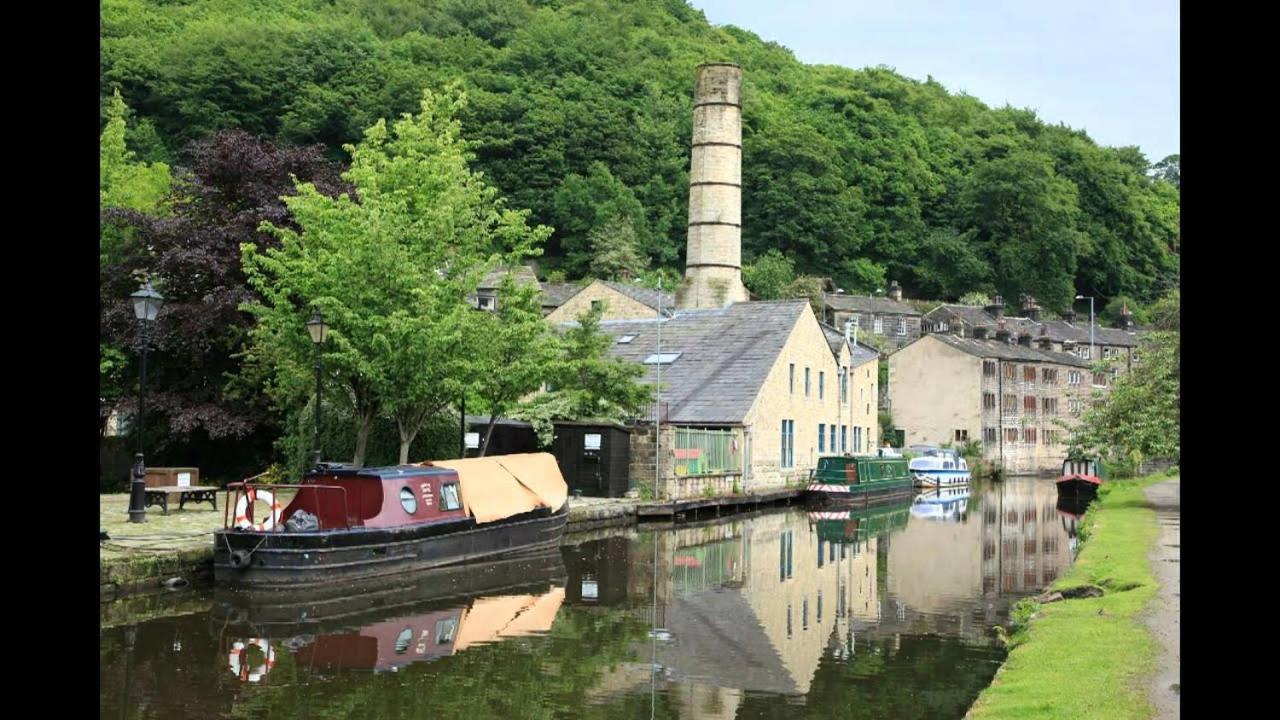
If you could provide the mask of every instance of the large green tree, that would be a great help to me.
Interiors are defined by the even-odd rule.
[[[309,372],[311,349],[302,326],[314,308],[322,311],[330,327],[330,340],[323,349],[327,383],[340,389],[352,409],[357,427],[353,464],[363,465],[369,433],[378,414],[392,414],[400,428],[402,461],[420,426],[475,378],[474,364],[466,361],[479,347],[471,335],[485,332],[468,312],[467,295],[474,291],[485,271],[497,262],[515,262],[535,252],[550,230],[527,226],[526,213],[508,209],[495,190],[469,168],[470,155],[455,116],[466,97],[456,86],[442,93],[424,92],[416,115],[406,115],[390,125],[380,120],[371,127],[360,145],[348,147],[353,163],[345,176],[356,192],[331,199],[306,183],[287,202],[301,230],[270,227],[281,243],[278,249],[243,248],[246,273],[264,300],[249,307],[258,318],[250,361],[280,406],[301,406],[313,387]]]

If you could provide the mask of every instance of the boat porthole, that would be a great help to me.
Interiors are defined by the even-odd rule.
[[[413,491],[407,487],[403,487],[399,494],[402,507],[406,513],[411,515],[416,513],[417,507],[417,498]]]

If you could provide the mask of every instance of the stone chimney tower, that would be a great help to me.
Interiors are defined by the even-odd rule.
[[[708,63],[697,67],[694,96],[687,246],[685,280],[676,293],[676,308],[720,308],[735,302],[748,300],[748,294],[741,280],[741,70],[738,65],[727,63]]]
[[[897,280],[893,280],[888,284],[886,293],[887,297],[895,301],[901,302],[902,298],[902,290]]]

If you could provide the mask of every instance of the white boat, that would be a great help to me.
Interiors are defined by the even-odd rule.
[[[966,513],[970,492],[967,486],[942,488],[920,494],[913,501],[909,513],[914,517],[938,521],[961,521]]]
[[[953,449],[928,446],[915,446],[911,449],[921,454],[909,461],[909,471],[918,486],[942,488],[968,485],[970,481],[970,472],[964,459]]]

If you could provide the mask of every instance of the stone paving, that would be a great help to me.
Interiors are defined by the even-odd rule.
[[[1150,556],[1153,572],[1159,583],[1159,590],[1146,613],[1145,620],[1161,646],[1156,658],[1156,669],[1149,691],[1159,719],[1163,720],[1180,718],[1180,477],[1145,488],[1145,495],[1156,513],[1161,532],[1156,545]]]

